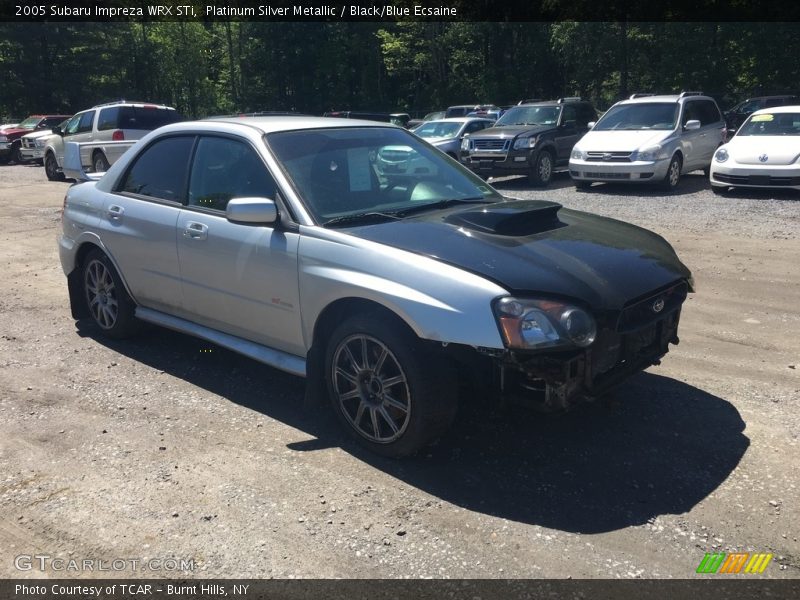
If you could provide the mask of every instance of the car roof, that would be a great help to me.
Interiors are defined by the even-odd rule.
[[[166,105],[150,102],[130,101],[121,100],[97,105],[85,110],[90,110],[103,108],[123,106],[146,107],[151,108],[171,110],[176,110],[175,108]]]
[[[217,123],[229,125],[245,126],[257,129],[266,134],[275,132],[310,129],[348,128],[359,127],[380,127],[404,130],[406,129],[389,123],[358,119],[351,119],[331,117],[297,116],[271,116],[269,117],[250,117],[207,119],[200,121],[187,121],[166,126],[173,130],[187,129],[199,126],[205,126]]]
[[[770,108],[760,109],[752,113],[752,115],[766,114],[789,113],[793,113],[800,112],[800,105],[784,105]]]
[[[668,95],[649,95],[636,98],[628,98],[616,103],[619,104],[627,104],[650,103],[658,102],[662,103],[667,102],[677,102],[681,100],[692,99],[714,100],[710,96],[694,94],[688,95],[670,94]]]

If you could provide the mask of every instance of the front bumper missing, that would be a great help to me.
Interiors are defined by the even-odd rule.
[[[521,400],[547,412],[563,410],[581,401],[595,399],[605,394],[631,376],[653,365],[659,364],[661,359],[669,350],[669,345],[679,343],[677,334],[680,312],[680,307],[658,321],[632,332],[620,333],[609,329],[601,330],[591,347],[583,350],[558,354],[534,355],[518,352],[508,352],[495,359],[499,370],[499,383],[502,396]]]

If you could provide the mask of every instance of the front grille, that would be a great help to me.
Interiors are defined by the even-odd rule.
[[[474,150],[493,150],[500,151],[508,149],[509,140],[486,138],[477,138],[472,140]]]
[[[631,152],[587,152],[586,161],[605,162],[631,162]]]
[[[719,181],[732,184],[763,186],[796,186],[800,185],[800,177],[779,177],[760,175],[755,175],[743,176],[715,173],[714,178]]]
[[[630,175],[628,173],[596,172],[584,172],[583,176],[587,178],[604,179],[623,179],[627,180],[630,179]]]
[[[651,295],[624,308],[617,323],[616,330],[621,333],[633,332],[645,327],[663,318],[680,307],[687,297],[688,289],[686,282],[682,282],[667,289]]]

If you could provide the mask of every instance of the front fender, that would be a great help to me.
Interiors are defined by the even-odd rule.
[[[300,243],[299,281],[304,339],[307,347],[311,345],[314,327],[322,311],[332,303],[343,298],[357,298],[377,303],[399,316],[420,338],[434,341],[500,349],[503,344],[491,307],[492,300],[508,293],[505,289],[479,276],[423,256],[350,236],[342,232],[304,226]]]

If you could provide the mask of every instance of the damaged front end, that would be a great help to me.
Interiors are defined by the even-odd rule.
[[[635,373],[657,364],[669,350],[669,345],[679,343],[677,334],[681,308],[688,292],[687,281],[682,282],[630,302],[622,310],[586,320],[588,312],[560,303],[536,301],[520,306],[510,306],[508,300],[497,308],[498,319],[509,349],[491,353],[495,369],[495,387],[503,397],[519,400],[545,411],[563,410],[579,401],[599,397]],[[529,348],[519,347],[524,343],[540,346]]]

